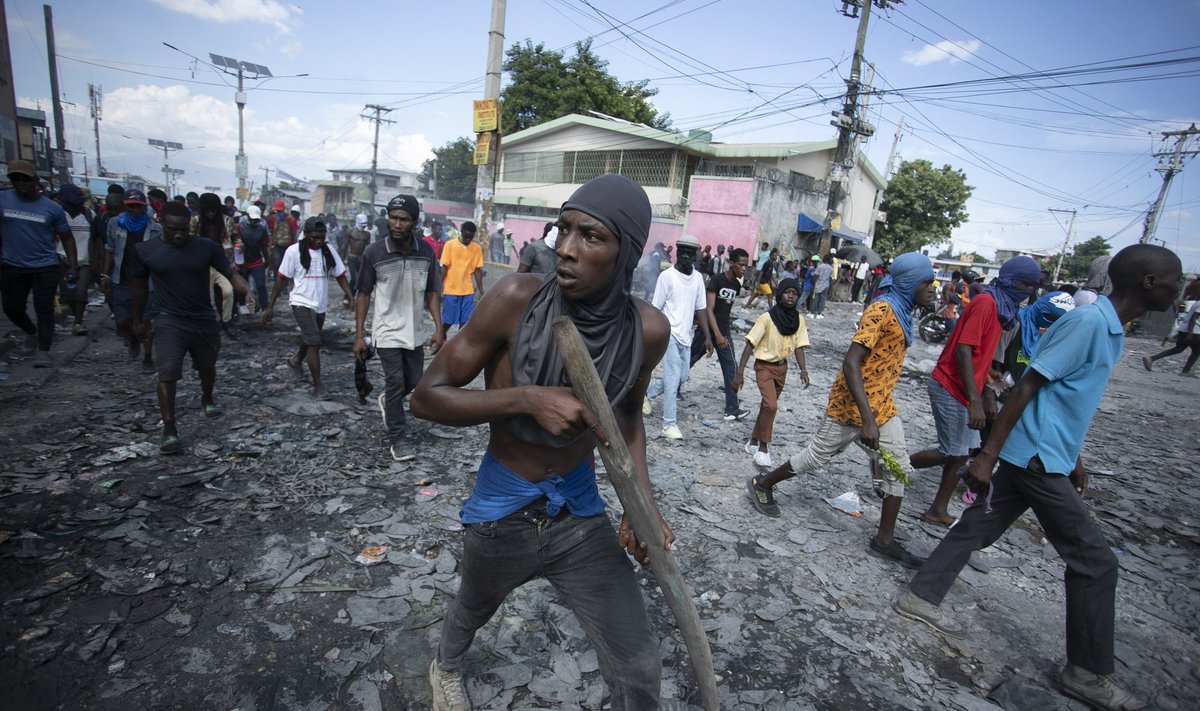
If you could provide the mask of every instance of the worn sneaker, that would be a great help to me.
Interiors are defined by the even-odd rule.
[[[642,407],[642,411],[643,415],[647,416],[651,415],[652,411],[652,405],[650,400],[648,397],[644,397]]]
[[[757,451],[757,443],[753,442],[753,440],[748,440],[746,444],[744,445],[744,449],[747,454],[752,455]]]
[[[758,512],[766,516],[779,518],[780,514],[778,506],[775,502],[772,489],[758,486],[758,477],[752,477],[747,480],[747,489],[751,503]]]
[[[1146,356],[1142,358],[1142,362],[1144,367],[1147,371],[1152,371],[1153,364],[1153,360],[1150,356]]]
[[[405,462],[414,460],[416,456],[406,451],[401,443],[394,443],[390,445],[389,450],[392,459],[398,462]]]
[[[1060,679],[1063,690],[1069,695],[1094,707],[1108,711],[1134,711],[1147,708],[1146,704],[1116,684],[1112,675],[1097,675],[1072,664],[1067,664],[1062,673]]]
[[[49,351],[37,349],[33,355],[32,364],[34,368],[48,368],[53,366]]]
[[[739,411],[735,414],[728,414],[724,416],[725,421],[737,421],[742,419],[746,417],[751,411],[744,409]]]
[[[753,454],[753,461],[757,466],[767,468],[773,468],[772,458],[768,452],[756,451]]]
[[[939,606],[930,603],[917,596],[909,590],[905,590],[895,605],[894,608],[901,616],[924,623],[936,631],[952,637],[962,637],[963,629],[949,617],[943,613]]]
[[[461,673],[457,671],[443,671],[437,665],[437,661],[432,660],[429,671],[429,679],[432,692],[432,711],[470,711],[471,707],[462,679]]]
[[[386,393],[381,393],[377,400],[383,421],[383,425],[385,429],[388,427],[387,421],[386,400]]]
[[[684,439],[681,431],[676,425],[668,425],[663,428],[662,434],[666,439],[679,440]]]

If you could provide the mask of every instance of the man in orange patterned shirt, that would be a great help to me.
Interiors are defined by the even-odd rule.
[[[866,307],[829,396],[826,414],[806,448],[766,475],[752,477],[746,482],[751,502],[756,510],[765,515],[775,517],[781,514],[772,494],[774,485],[802,473],[820,468],[856,440],[870,450],[885,449],[908,474],[910,470],[902,423],[893,399],[893,391],[898,381],[906,350],[913,337],[912,313],[914,305],[925,307],[934,296],[933,284],[934,274],[929,258],[918,253],[906,253],[895,258],[889,275],[880,285],[884,292]],[[883,498],[879,528],[868,546],[871,554],[896,560],[906,567],[918,568],[924,560],[908,552],[893,536],[905,486],[875,463],[873,469],[875,489]]]

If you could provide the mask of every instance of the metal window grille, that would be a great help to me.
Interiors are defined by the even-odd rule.
[[[506,181],[550,184],[561,183],[582,184],[606,172],[623,175],[646,187],[670,187],[672,180],[672,164],[676,162],[675,187],[683,186],[683,177],[678,169],[675,150],[640,149],[636,150],[610,150],[555,152],[508,152],[503,155],[502,179]]]

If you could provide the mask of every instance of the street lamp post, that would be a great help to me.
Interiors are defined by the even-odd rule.
[[[164,180],[164,187],[170,190],[173,183],[172,179],[172,175],[180,174],[184,171],[173,172],[169,165],[169,152],[183,150],[182,144],[177,142],[165,141],[158,139],[148,139],[148,144],[153,147],[162,149],[164,156],[163,172]]]

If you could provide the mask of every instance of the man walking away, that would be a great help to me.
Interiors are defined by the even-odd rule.
[[[862,292],[869,273],[869,266],[866,257],[861,257],[858,264],[854,269],[854,276],[851,291],[851,301],[854,303],[863,303],[866,299],[862,297]]]
[[[158,359],[157,395],[163,427],[160,453],[169,454],[179,452],[181,445],[176,426],[175,406],[177,382],[181,378],[184,354],[190,355],[201,384],[201,404],[205,416],[211,418],[223,414],[214,399],[217,360],[220,347],[220,330],[210,296],[210,269],[215,269],[231,281],[235,292],[253,304],[254,298],[243,280],[233,272],[223,251],[215,242],[190,234],[187,207],[178,203],[169,203],[163,207],[163,223],[158,238],[144,240],[136,245],[130,256],[131,297],[134,333],[144,340],[148,337],[145,313],[148,297],[148,280],[153,277],[160,310],[154,324],[153,336]]]
[[[364,329],[373,294],[375,298],[371,334],[385,374],[385,392],[380,395],[379,402],[391,455],[396,461],[405,461],[413,455],[403,441],[407,433],[403,399],[416,387],[424,368],[424,344],[428,341],[436,349],[445,342],[441,312],[441,271],[430,247],[417,236],[417,222],[420,212],[419,203],[413,195],[401,194],[389,201],[387,212],[388,236],[368,246],[363,253],[355,305],[355,331],[354,354],[360,358],[367,352]],[[424,336],[422,306],[428,311],[435,325],[432,337]]]
[[[654,306],[663,312],[671,326],[671,337],[663,363],[664,376],[650,384],[643,406],[643,414],[649,414],[650,400],[663,394],[663,436],[669,439],[682,439],[683,435],[677,423],[677,399],[680,387],[688,378],[691,345],[693,336],[693,323],[699,321],[703,333],[706,355],[712,355],[712,345],[706,313],[705,285],[702,276],[693,269],[700,250],[699,242],[691,235],[683,235],[677,242],[679,253],[676,264],[659,275],[652,302]]]
[[[474,222],[464,222],[459,238],[446,242],[440,260],[444,296],[442,310],[443,332],[448,336],[450,328],[454,325],[464,326],[473,313],[476,293],[483,295],[483,258],[481,246],[474,242],[477,230]]]
[[[1143,364],[1147,371],[1152,369],[1154,361],[1191,349],[1189,356],[1180,374],[1185,375],[1191,375],[1192,368],[1200,355],[1200,291],[1200,279],[1192,281],[1186,291],[1187,298],[1192,299],[1193,303],[1186,313],[1179,318],[1178,331],[1175,338],[1176,346],[1151,356],[1143,357]]]
[[[833,268],[832,263],[833,259],[831,255],[825,255],[816,267],[813,289],[813,314],[816,319],[824,319],[824,310],[829,290],[832,283]]]
[[[5,313],[9,320],[28,335],[35,369],[52,366],[50,354],[54,332],[54,297],[60,274],[60,260],[56,247],[56,241],[62,245],[65,252],[68,277],[78,278],[76,246],[64,208],[41,194],[33,165],[22,159],[8,162],[8,177],[13,186],[11,191],[0,191],[0,242],[3,246],[0,261],[0,295]],[[32,290],[37,326],[27,314],[27,301]]]
[[[521,257],[517,270],[520,273],[553,274],[559,259],[554,249],[551,233],[557,238],[557,229],[553,223],[546,223],[542,238],[531,243],[529,247]]]
[[[1109,262],[1111,297],[1099,296],[1093,304],[1065,313],[1041,336],[1034,357],[994,421],[987,442],[965,470],[964,480],[979,496],[944,537],[896,603],[898,614],[924,623],[948,636],[961,636],[962,630],[939,606],[972,552],[994,544],[1027,509],[1032,509],[1044,533],[1066,564],[1066,665],[1059,679],[1066,694],[1106,711],[1132,711],[1146,706],[1114,681],[1115,597],[1119,563],[1084,500],[1088,479],[1079,457],[1087,431],[1123,347],[1123,324],[1147,312],[1171,309],[1183,278],[1180,260],[1171,251],[1155,245],[1137,244],[1122,249]]]

